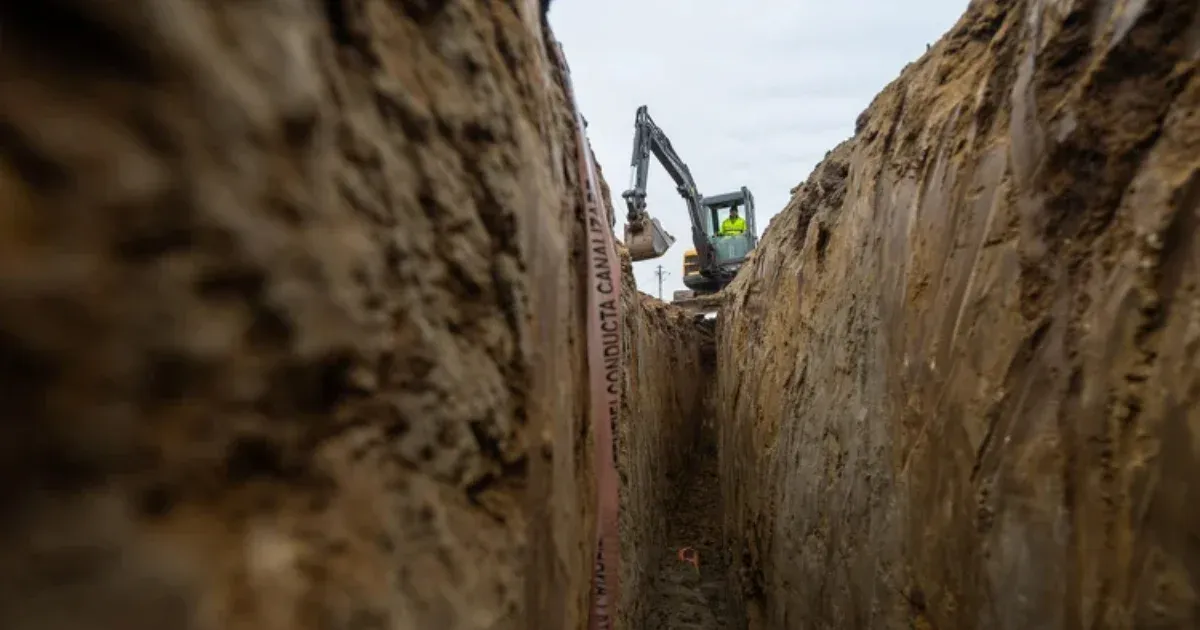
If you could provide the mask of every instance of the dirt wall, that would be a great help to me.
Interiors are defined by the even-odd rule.
[[[708,398],[714,381],[713,331],[682,310],[637,291],[627,250],[622,252],[625,274],[622,299],[626,364],[622,416],[618,434],[618,465],[621,481],[622,603],[620,621],[622,629],[637,630],[646,629],[653,604],[654,582],[663,555],[674,553],[666,536],[679,480],[702,446],[702,432],[711,416]]]
[[[121,3],[63,1],[4,4],[0,80],[0,402],[7,420],[0,424],[0,627],[15,630],[181,628],[205,629],[580,628],[585,621],[594,515],[584,396],[582,232],[574,121],[546,46],[539,4],[460,0],[436,3],[132,0]]]
[[[882,93],[859,119],[856,137],[831,152],[768,229],[754,260],[731,288],[718,333],[718,404],[726,525],[739,595],[754,628],[1191,628],[1200,624],[1200,369],[1200,75],[1200,6],[1189,0],[1130,2],[974,1],[960,23]]]

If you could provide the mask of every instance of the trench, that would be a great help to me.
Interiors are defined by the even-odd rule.
[[[617,462],[622,477],[622,557],[625,586],[619,618],[625,628],[644,630],[744,629],[747,625],[739,618],[741,602],[732,597],[724,524],[719,451],[720,434],[714,414],[714,392],[718,374],[715,321],[698,320],[694,314],[636,291],[630,261],[622,250],[624,290],[623,294],[626,375]]]
[[[629,290],[624,304],[630,309],[625,332],[629,337],[626,360],[634,377],[626,382],[626,404],[618,463],[624,474],[623,502],[630,515],[623,522],[623,561],[633,563],[626,574],[633,577],[623,600],[622,620],[626,627],[648,630],[703,630],[746,627],[736,619],[735,603],[730,599],[727,557],[722,530],[723,520],[718,450],[719,436],[713,415],[712,394],[716,379],[714,322],[697,322],[692,315]],[[645,385],[634,381],[641,374],[655,375],[655,382]],[[627,262],[624,279],[632,283],[633,277]]]
[[[707,435],[694,451],[694,457],[675,484],[675,495],[668,507],[667,544],[660,559],[648,597],[650,614],[645,626],[646,630],[712,630],[743,627],[732,617],[734,613],[728,593],[727,570],[722,545],[718,463],[715,435]]]
[[[1192,0],[980,0],[854,118],[853,135],[827,153],[766,227],[754,255],[720,296],[715,325],[637,291],[625,256],[620,304],[621,382],[612,458],[597,418],[588,343],[588,274],[604,222],[595,201],[613,199],[600,171],[598,191],[587,188],[588,145],[543,1],[61,1],[0,4],[0,490],[0,628],[7,630],[581,630],[602,617],[620,630],[1189,629],[1200,627],[1200,71],[1200,5]],[[605,478],[615,458],[619,548],[602,547]],[[597,574],[619,553],[619,600],[601,610]]]

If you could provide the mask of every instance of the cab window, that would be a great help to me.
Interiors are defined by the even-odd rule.
[[[739,217],[745,218],[740,204],[718,208],[714,208],[713,211],[715,222],[715,228],[713,234],[718,236],[721,232],[721,227],[730,216],[732,208],[736,207],[739,212]]]

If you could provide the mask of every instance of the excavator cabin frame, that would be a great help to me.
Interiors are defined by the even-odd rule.
[[[702,198],[702,229],[706,236],[710,258],[707,265],[700,257],[699,248],[688,250],[684,255],[685,272],[682,280],[687,288],[697,293],[710,293],[718,291],[730,282],[757,244],[757,235],[753,194],[745,187],[738,191]],[[733,207],[737,207],[746,224],[746,231],[740,235],[730,236],[720,236],[720,225]],[[690,255],[696,271],[692,275],[686,272]]]

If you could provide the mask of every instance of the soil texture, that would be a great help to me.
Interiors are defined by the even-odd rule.
[[[543,2],[478,0],[124,0],[0,2],[0,457],[0,628],[7,630],[580,630],[587,628],[596,525],[585,323],[588,256],[576,120]],[[831,150],[773,221],[731,287],[684,310],[639,293],[623,253],[621,406],[616,432],[621,504],[620,630],[1182,630],[1200,627],[1200,132],[1200,4],[1194,0],[972,0],[960,21],[857,116],[854,137]],[[720,309],[716,321],[697,321],[696,310]]]
[[[730,623],[727,617],[730,613],[728,597],[727,569],[723,554],[720,490],[715,441],[692,453],[688,466],[675,485],[677,493],[668,514],[667,537],[668,547],[663,549],[649,602],[650,612],[646,630],[721,630],[741,627]]]
[[[831,151],[768,228],[752,260],[729,289],[719,321],[716,396],[725,507],[737,599],[751,629],[871,629],[1190,628],[1200,625],[1200,354],[1200,4],[1192,0],[1104,1],[972,1],[962,19],[859,115],[855,137]]]
[[[575,629],[586,625],[594,512],[582,337],[584,239],[575,123],[542,14],[544,3],[461,0],[442,2],[215,0],[51,1],[0,5],[0,427],[0,627],[10,630],[190,630]]]

